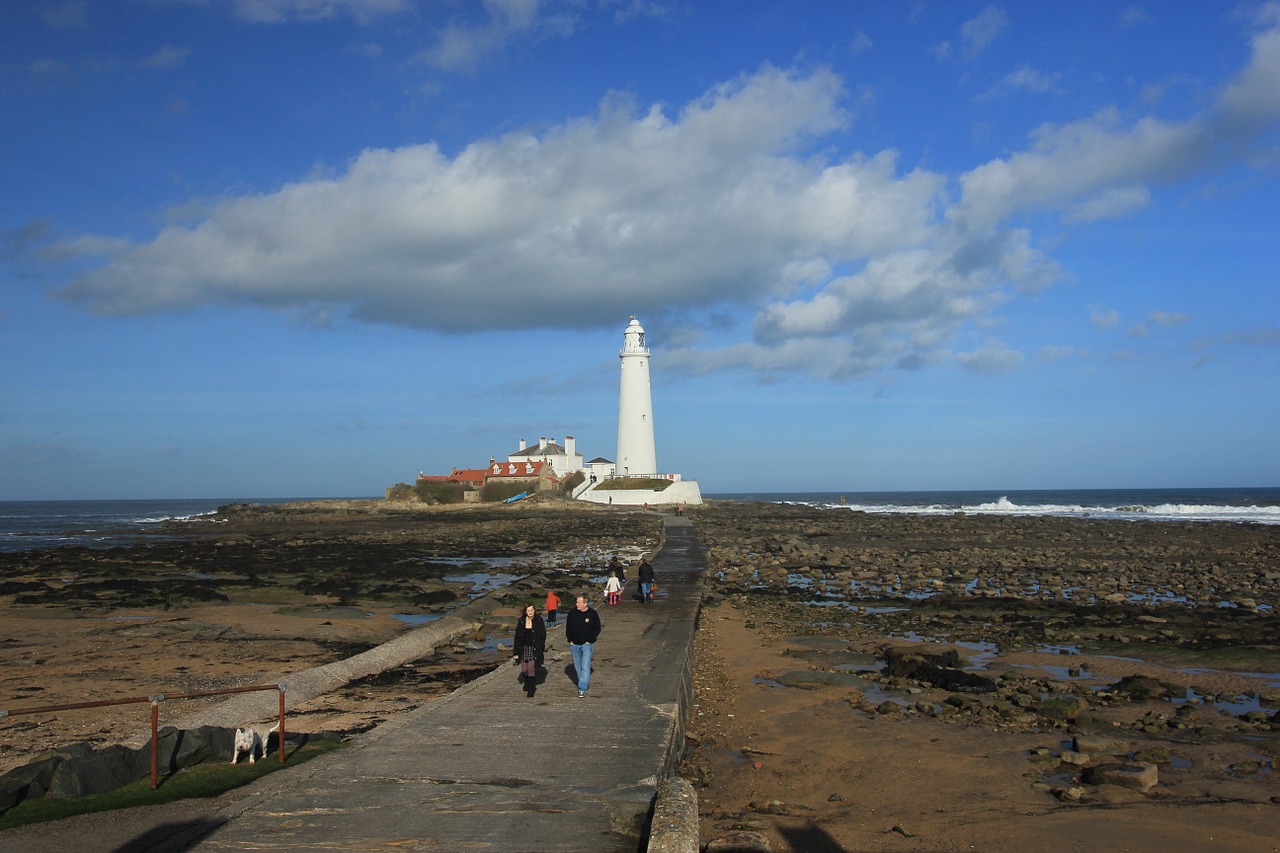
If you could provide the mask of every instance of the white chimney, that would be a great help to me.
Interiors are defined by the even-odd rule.
[[[519,451],[524,451],[526,448],[526,440],[522,438],[519,441]]]
[[[573,459],[575,455],[575,444],[576,446],[575,437],[566,435],[565,440],[565,452],[571,466]]]
[[[545,448],[547,443],[547,439],[545,436],[541,436],[539,444],[539,449]]]

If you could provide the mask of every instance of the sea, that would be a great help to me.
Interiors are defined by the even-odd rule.
[[[1020,516],[1043,516],[1162,521],[1245,522],[1280,525],[1280,487],[1262,488],[938,491],[747,493],[706,493],[706,499],[749,500],[784,504],[799,504],[837,511],[858,511],[881,514],[942,515],[957,513]],[[66,546],[109,547],[153,540],[169,520],[215,521],[212,516],[218,507],[232,503],[279,504],[303,499],[299,498],[187,499],[55,501],[0,501],[0,551],[39,550]]]
[[[947,515],[959,512],[978,515],[1041,516],[1160,521],[1248,522],[1280,525],[1280,487],[1262,488],[1037,490],[844,492],[704,494],[706,498],[751,500],[804,505],[829,509],[884,514]]]
[[[307,498],[266,498],[214,499],[194,498],[190,499],[31,501],[0,501],[0,551],[39,550],[69,545],[108,547],[131,544],[140,540],[144,534],[151,542],[165,522],[175,520],[207,520],[214,525],[213,515],[219,507],[234,503],[279,504]]]

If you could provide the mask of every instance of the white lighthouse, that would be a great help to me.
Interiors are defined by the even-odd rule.
[[[618,477],[652,476],[658,474],[653,424],[649,362],[650,352],[645,343],[645,331],[633,315],[624,333],[624,342],[619,354],[621,363],[616,471]]]

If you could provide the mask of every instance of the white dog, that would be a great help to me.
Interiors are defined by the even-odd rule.
[[[279,728],[279,722],[264,733],[260,733],[255,729],[250,727],[244,728],[237,728],[234,739],[232,765],[237,764],[242,754],[247,754],[250,765],[254,763],[260,752],[265,758],[266,750],[266,744],[271,733],[277,732]]]

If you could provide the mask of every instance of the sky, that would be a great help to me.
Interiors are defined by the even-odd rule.
[[[648,332],[658,467],[699,481],[703,492],[1278,486],[1280,475],[1280,2],[628,0],[6,0],[0,17],[0,499],[379,496],[392,484],[507,457],[523,439],[574,437],[585,458],[616,457],[619,346],[633,314]]]

